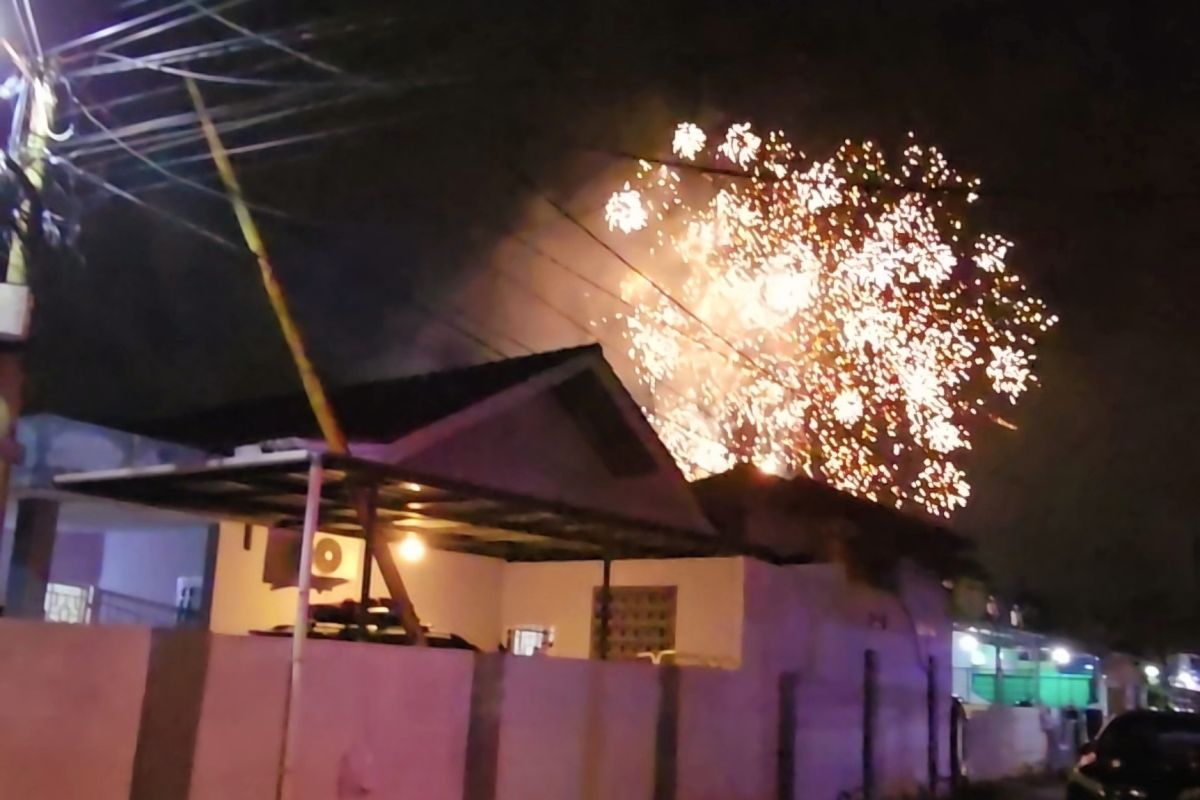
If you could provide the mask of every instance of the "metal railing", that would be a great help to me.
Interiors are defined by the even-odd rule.
[[[44,607],[46,621],[82,624],[128,624],[155,627],[176,627],[194,623],[199,618],[195,609],[179,607],[93,586],[58,583],[47,584]]]

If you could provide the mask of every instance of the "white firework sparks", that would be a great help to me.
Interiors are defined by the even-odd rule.
[[[678,125],[675,131],[672,146],[672,152],[676,155],[687,160],[694,160],[697,155],[702,152],[706,143],[706,135],[701,128],[691,122],[685,122]]]
[[[641,381],[655,393],[650,419],[686,473],[697,478],[747,461],[775,474],[806,473],[861,496],[895,504],[913,503],[944,516],[967,503],[971,487],[956,458],[971,447],[971,431],[995,399],[1013,401],[1034,382],[1030,349],[1057,320],[1005,265],[1012,243],[988,232],[971,233],[961,218],[979,182],[961,177],[937,149],[911,143],[894,165],[871,143],[846,143],[831,159],[806,163],[780,132],[761,137],[741,122],[718,137],[715,153],[749,172],[747,177],[716,179],[698,204],[673,171],[643,162],[635,183],[614,194],[605,212],[611,228],[628,233],[648,226],[651,210],[662,224],[651,232],[651,247],[673,253],[685,273],[671,293],[696,315],[690,316],[646,281],[630,278],[621,291],[634,308],[620,319]],[[676,128],[673,150],[689,160],[701,155],[708,138],[689,122]]]
[[[729,127],[724,140],[718,149],[719,153],[735,163],[740,167],[746,167],[757,158],[758,152],[762,142],[761,138],[752,132],[750,123],[739,123]]]
[[[1008,395],[1013,401],[1026,390],[1028,384],[1032,378],[1031,357],[1023,351],[1007,346],[991,346],[992,358],[986,370],[987,375],[992,381],[994,391]]]
[[[642,197],[639,191],[630,189],[627,182],[623,191],[614,192],[605,206],[605,218],[610,230],[618,229],[625,233],[631,233],[645,228],[648,222],[648,211],[643,205]]]

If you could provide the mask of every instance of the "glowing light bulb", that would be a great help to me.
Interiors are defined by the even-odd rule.
[[[1051,660],[1056,664],[1060,666],[1065,666],[1072,661],[1072,654],[1066,647],[1058,646],[1051,650]]]
[[[401,559],[407,562],[412,563],[419,562],[425,557],[427,549],[425,544],[419,535],[413,532],[409,532],[398,546],[398,553]]]

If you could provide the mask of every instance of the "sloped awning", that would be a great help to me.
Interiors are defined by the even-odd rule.
[[[363,535],[351,497],[351,488],[371,487],[375,490],[377,522],[398,532],[418,531],[433,548],[521,561],[692,557],[724,554],[719,541],[710,533],[673,527],[616,514],[575,507],[425,475],[358,457],[325,454],[318,529],[326,532],[359,537]],[[300,528],[304,519],[308,471],[313,454],[303,449],[208,461],[198,465],[167,465],[59,475],[54,481],[60,489],[77,494],[195,514],[213,519],[237,520],[277,528]]]

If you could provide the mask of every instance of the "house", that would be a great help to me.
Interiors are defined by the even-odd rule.
[[[594,748],[576,737],[601,736],[603,758],[619,759],[617,726],[638,723],[630,741],[644,741],[631,782],[674,780],[674,797],[775,798],[801,784],[820,797],[873,782],[888,792],[910,791],[947,771],[951,631],[941,579],[964,558],[964,542],[948,532],[841,494],[806,479],[782,480],[744,469],[689,485],[597,347],[584,347],[334,391],[331,398],[351,442],[349,455],[326,454],[303,397],[288,396],[135,426],[141,441],[173,444],[179,458],[121,458],[56,475],[52,490],[22,497],[15,532],[14,567],[27,596],[39,553],[53,552],[48,575],[62,574],[54,519],[75,520],[70,506],[170,515],[204,544],[194,614],[185,615],[213,633],[200,679],[203,712],[193,728],[187,793],[197,797],[223,747],[258,711],[223,706],[222,675],[248,681],[279,640],[242,635],[288,624],[296,615],[295,561],[286,565],[309,499],[319,514],[318,559],[310,602],[331,603],[385,595],[387,569],[395,562],[413,606],[429,629],[461,636],[483,650],[522,653],[552,639],[551,659],[506,659],[498,677],[483,659],[445,691],[470,703],[458,710],[462,741],[447,733],[453,764],[429,779],[444,789],[422,795],[476,797],[568,797],[590,779]],[[354,684],[361,646],[423,675],[436,654],[334,642],[313,642],[327,669]],[[423,559],[407,563],[365,543],[353,497],[367,488],[374,501],[376,543],[387,539],[394,554],[413,535],[429,546]],[[542,760],[539,773],[496,773],[497,746],[512,754],[549,746],[562,757]],[[363,719],[339,716],[333,728],[353,738],[363,725],[400,725],[383,707],[362,706]],[[238,781],[269,780],[275,762],[263,755]],[[321,455],[323,482],[308,495],[314,454]],[[630,673],[595,660],[651,662]],[[614,716],[602,710],[637,698],[636,707]],[[569,708],[586,715],[587,725],[564,722]],[[26,602],[15,614],[39,616],[43,606]],[[104,530],[101,574],[114,533]],[[162,559],[147,558],[143,570],[162,570]],[[683,672],[652,672],[668,661]],[[348,759],[358,745],[338,740]],[[418,779],[396,773],[396,787]],[[578,672],[591,659],[601,671]],[[169,666],[151,658],[150,673]]]
[[[10,616],[40,616],[44,610],[49,620],[69,622],[118,622],[163,625],[176,622],[182,595],[199,611],[203,595],[196,592],[216,547],[211,521],[158,509],[126,506],[69,495],[55,486],[53,477],[63,473],[202,461],[206,455],[201,451],[47,413],[23,417],[17,436],[25,459],[13,472],[5,529],[0,540],[0,602]]]

